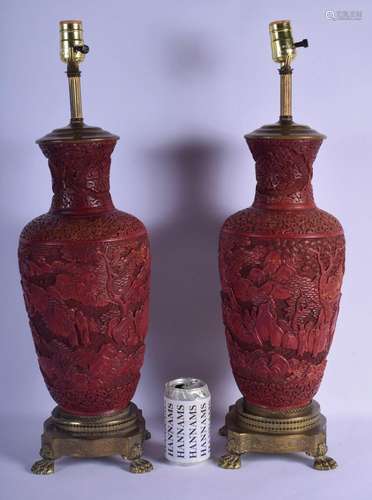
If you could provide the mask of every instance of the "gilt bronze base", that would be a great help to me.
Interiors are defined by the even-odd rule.
[[[145,426],[145,421],[142,415],[142,411],[136,407],[135,403],[131,403],[124,411],[107,416],[93,417],[77,417],[65,412],[57,406],[53,411],[51,417],[44,422],[44,431],[41,438],[42,443],[40,453],[42,459],[34,463],[31,470],[34,474],[50,474],[54,472],[54,460],[66,456],[81,458],[91,458],[104,457],[118,454],[123,458],[130,461],[129,471],[135,473],[144,473],[152,470],[153,466],[149,461],[141,458],[143,450],[143,441],[151,437]]]
[[[219,459],[219,466],[226,469],[237,469],[241,467],[241,455],[252,452],[265,453],[282,453],[303,452],[314,458],[313,467],[318,470],[330,470],[337,467],[336,461],[326,455],[327,451],[326,438],[326,419],[320,412],[320,405],[314,400],[306,407],[285,411],[270,411],[264,408],[255,406],[248,403],[242,398],[229,408],[229,412],[226,416],[225,426],[220,429],[220,434],[227,437],[227,449],[228,453]]]

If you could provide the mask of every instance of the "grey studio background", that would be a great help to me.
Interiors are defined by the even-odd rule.
[[[156,499],[160,500],[247,497],[255,499],[329,498],[366,500],[371,497],[371,377],[371,185],[372,177],[371,126],[371,56],[372,4],[366,0],[297,2],[293,1],[190,0],[22,1],[3,2],[1,8],[1,223],[0,499]],[[317,397],[329,422],[329,453],[341,464],[335,472],[314,472],[308,459],[301,456],[255,456],[246,458],[240,471],[222,471],[212,461],[198,466],[178,467],[164,463],[162,445],[162,399],[164,382],[179,375],[205,378],[212,392],[213,414],[212,450],[215,457],[223,452],[225,440],[215,434],[229,405],[239,397],[227,356],[220,311],[217,260],[218,231],[225,217],[251,203],[254,191],[254,163],[243,138],[244,133],[277,119],[279,107],[279,80],[276,66],[271,59],[268,29],[270,20],[291,18],[295,39],[309,38],[310,49],[299,49],[294,65],[294,115],[297,122],[309,124],[327,135],[314,166],[314,189],[318,206],[338,216],[344,225],[347,241],[347,267],[338,326],[325,377]],[[143,409],[154,438],[146,444],[145,455],[154,462],[155,472],[139,477],[126,472],[119,458],[96,460],[59,460],[53,477],[35,477],[27,471],[38,455],[42,422],[54,407],[38,369],[20,288],[17,261],[18,235],[26,222],[49,209],[51,195],[50,176],[45,158],[33,141],[55,128],[68,123],[69,109],[65,69],[58,56],[58,20],[71,18],[82,19],[90,52],[81,68],[85,121],[119,134],[121,138],[113,155],[111,183],[115,205],[142,218],[150,231],[153,259],[151,317],[145,362],[135,401]],[[359,12],[357,20],[341,20],[338,11]]]

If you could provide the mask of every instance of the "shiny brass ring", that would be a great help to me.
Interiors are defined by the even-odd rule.
[[[280,411],[272,411],[261,408],[246,403],[241,399],[236,403],[237,419],[239,426],[245,430],[261,433],[278,434],[300,433],[312,429],[318,425],[320,418],[320,411],[319,404],[314,401],[305,407],[297,409]]]
[[[96,416],[92,417],[88,416],[75,416],[68,413],[57,407],[53,410],[51,419],[53,419],[55,425],[61,430],[76,434],[98,434],[122,431],[129,432],[136,429],[137,423],[137,415],[133,404],[130,404],[124,411],[107,416]]]

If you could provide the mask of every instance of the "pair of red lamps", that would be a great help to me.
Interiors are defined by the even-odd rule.
[[[64,21],[60,23],[62,60],[66,63],[70,94],[71,122],[67,127],[55,130],[37,141],[48,160],[53,182],[53,199],[49,212],[31,221],[23,230],[20,238],[19,259],[24,296],[40,367],[46,384],[57,406],[44,424],[41,457],[32,467],[33,473],[48,474],[54,471],[54,461],[61,456],[93,457],[117,454],[130,461],[130,471],[138,473],[152,470],[152,463],[142,458],[143,442],[149,437],[141,411],[131,401],[137,386],[143,361],[148,320],[150,276],[150,250],[146,229],[138,219],[114,208],[109,191],[110,158],[118,137],[99,128],[84,125],[82,114],[79,65],[87,52],[80,21]],[[307,46],[307,41],[293,43],[289,20],[270,23],[273,59],[280,64],[281,111],[278,123],[260,128],[245,137],[256,164],[257,187],[253,206],[229,217],[224,224],[220,236],[219,259],[223,316],[232,369],[243,398],[230,408],[220,433],[227,436],[227,453],[218,462],[225,468],[239,468],[241,454],[252,452],[275,453],[304,451],[314,458],[314,468],[324,470],[335,468],[337,463],[326,455],[326,421],[313,398],[319,388],[336,324],[344,266],[344,239],[342,227],[334,217],[315,206],[311,185],[312,165],[324,136],[306,126],[293,123],[291,106],[292,62],[298,46]]]

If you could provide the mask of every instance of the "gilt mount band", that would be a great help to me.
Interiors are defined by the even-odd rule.
[[[65,412],[58,406],[53,410],[51,418],[54,424],[58,429],[78,435],[85,435],[90,434],[103,435],[107,433],[111,433],[124,431],[128,433],[135,431],[137,424],[137,407],[132,403],[123,411],[106,416],[84,416],[76,417],[75,415]]]
[[[318,403],[313,400],[311,404],[299,409],[293,409],[286,411],[272,411],[244,402],[243,398],[236,403],[237,420],[241,428],[250,431],[267,433],[272,434],[286,434],[306,431],[314,428],[319,424],[320,414],[320,408]]]

